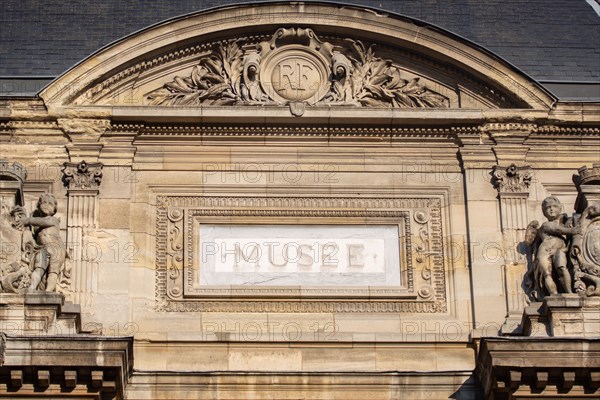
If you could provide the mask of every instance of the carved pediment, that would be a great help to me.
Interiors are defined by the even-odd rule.
[[[425,107],[448,108],[450,103],[446,97],[432,90],[419,81],[420,77],[410,77],[389,59],[383,59],[375,54],[374,45],[367,46],[360,41],[348,39],[340,46],[323,41],[310,29],[297,28],[283,29],[277,31],[270,40],[253,44],[247,39],[233,40],[217,44],[209,55],[201,59],[187,76],[177,76],[171,81],[144,96],[152,105],[266,105],[270,104],[283,105],[293,102],[305,102],[309,104],[327,104],[403,108]]]
[[[49,108],[100,106],[166,108],[175,107],[204,109],[235,106],[247,108],[288,106],[294,115],[300,115],[306,108],[339,107],[390,109],[549,109],[554,100],[541,86],[496,56],[450,33],[403,18],[389,15],[379,16],[358,7],[315,4],[278,3],[243,6],[192,14],[148,28],[103,49],[68,71],[39,93]],[[121,109],[124,116],[131,114]]]
[[[461,108],[461,102],[472,108],[515,107],[505,96],[462,76],[463,93],[457,93],[455,82],[443,82],[441,77],[448,78],[448,71],[442,71],[444,67],[397,49],[379,49],[376,44],[345,37],[320,38],[311,28],[279,28],[274,34],[221,40],[176,51],[136,65],[98,84],[76,100],[75,104],[174,106],[289,106],[295,115],[302,115],[305,106],[343,106],[389,108],[434,108],[438,109]]]

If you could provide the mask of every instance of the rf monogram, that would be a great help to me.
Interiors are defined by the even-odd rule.
[[[297,91],[302,91],[307,90],[307,85],[310,79],[308,74],[314,70],[310,64],[295,60],[293,61],[286,61],[282,62],[277,66],[280,86],[279,91],[284,91],[290,89]]]

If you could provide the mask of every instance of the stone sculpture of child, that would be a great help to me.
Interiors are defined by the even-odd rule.
[[[54,216],[57,210],[57,202],[54,196],[46,193],[41,195],[37,203],[37,211],[30,217],[24,217],[15,222],[18,227],[33,226],[36,243],[41,247],[35,262],[35,268],[31,275],[31,283],[29,287],[30,291],[38,290],[39,285],[44,275],[47,274],[47,278],[45,290],[50,292],[56,290],[58,278],[66,258],[66,247],[60,236],[59,219]]]
[[[565,235],[573,235],[574,229],[568,226],[568,219],[566,215],[561,213],[561,204],[558,198],[551,196],[544,199],[542,203],[542,210],[544,215],[548,220],[541,225],[537,233],[540,240],[535,256],[536,268],[536,278],[541,280],[540,286],[544,286],[550,295],[557,294],[558,290],[557,286],[552,276],[553,270],[556,271],[563,290],[567,293],[572,293],[571,275],[567,267],[567,243],[565,239]]]

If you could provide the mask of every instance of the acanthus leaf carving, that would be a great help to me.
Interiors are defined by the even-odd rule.
[[[77,189],[81,190],[90,189],[98,189],[102,180],[102,171],[103,163],[87,163],[85,160],[78,163],[73,163],[65,162],[63,168],[63,175],[62,179],[65,186],[69,189]]]
[[[177,76],[158,89],[146,94],[146,99],[153,105],[184,106],[217,105],[284,105],[297,102],[305,102],[309,104],[350,105],[362,107],[409,108],[449,108],[448,98],[431,90],[416,77],[405,79],[400,68],[391,61],[376,56],[373,45],[367,47],[360,41],[347,39],[344,46],[337,46],[321,40],[311,29],[299,28],[281,28],[268,40],[257,44],[247,43],[248,39],[232,40],[218,44],[209,56],[201,59],[188,76]],[[298,111],[293,115],[302,115]]]
[[[192,70],[191,75],[187,77],[175,77],[172,82],[167,83],[161,88],[150,93],[147,97],[153,105],[180,105],[184,106],[205,104],[216,105],[224,105],[233,104],[241,100],[241,91],[242,61],[243,53],[237,40],[228,42],[218,47],[211,56],[203,58]]]
[[[494,167],[493,176],[493,183],[500,193],[524,193],[528,192],[533,176],[532,170],[530,166],[519,167],[512,163],[509,167],[496,166]]]

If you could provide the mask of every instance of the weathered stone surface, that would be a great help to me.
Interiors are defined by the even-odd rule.
[[[500,398],[523,398],[527,396],[548,397],[559,395],[576,398],[585,395],[593,396],[598,390],[596,375],[600,367],[600,357],[598,357],[599,343],[597,339],[569,338],[530,338],[486,338],[482,340],[478,361],[477,373],[485,393],[485,398],[491,399]],[[574,382],[572,371],[578,377]]]
[[[9,164],[3,159],[0,165],[0,225],[2,237],[1,243],[0,274],[0,293],[21,293],[42,290],[51,292],[68,290],[71,280],[71,272],[70,263],[66,262],[67,256],[67,249],[60,233],[60,220],[54,216],[58,210],[57,198],[49,193],[42,193],[36,203],[36,209],[29,216],[24,206],[23,184],[27,173],[23,166],[18,163]]]
[[[596,163],[600,119],[598,103],[563,104],[512,66],[465,41],[394,16],[381,16],[364,10],[311,3],[275,4],[221,9],[160,24],[106,48],[60,77],[36,98],[0,101],[3,150],[36,174],[21,179],[23,201],[18,203],[14,184],[3,184],[3,200],[31,208],[45,191],[60,197],[60,237],[68,248],[73,274],[64,296],[81,306],[82,313],[53,295],[0,297],[1,323],[24,322],[18,336],[1,339],[4,359],[14,364],[0,372],[6,390],[25,395],[70,389],[72,396],[141,398],[257,398],[371,399],[479,398],[485,393],[596,395],[595,339],[598,335],[597,297],[564,294],[528,304],[523,279],[532,259],[549,261],[551,279],[560,286],[558,271],[573,273],[571,290],[593,295],[598,286],[593,279],[597,212],[592,204],[581,205],[594,194],[596,167],[580,170],[580,201],[570,176],[582,165]],[[357,246],[343,256],[351,260],[333,274],[324,263],[273,263],[267,255],[264,266],[271,272],[285,269],[286,280],[270,285],[271,276],[227,275],[236,241],[283,240],[302,245],[325,238],[347,246],[345,231],[370,258],[362,260]],[[553,219],[536,252],[523,249],[528,221],[542,216],[541,201],[551,195],[562,200],[567,214],[576,202],[578,217]],[[207,263],[203,243],[222,240],[230,254]],[[394,232],[384,246],[371,245],[382,236],[378,226]],[[61,357],[67,363],[53,374],[49,356]],[[84,330],[106,336],[78,334],[77,317]],[[381,277],[351,270],[363,266]],[[501,330],[512,338],[491,339]],[[472,374],[475,368],[482,371],[479,383]],[[132,367],[134,350],[136,373],[126,374]],[[40,338],[20,338],[34,331]],[[327,10],[340,17],[331,22]]]

